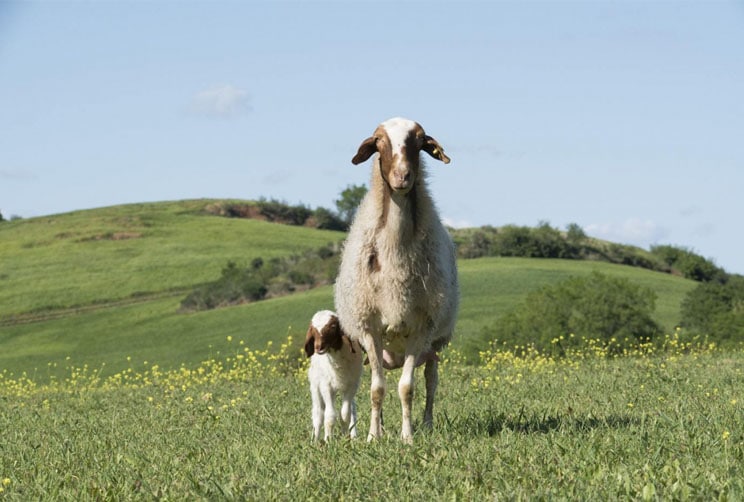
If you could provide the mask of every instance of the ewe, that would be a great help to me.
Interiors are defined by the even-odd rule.
[[[414,387],[414,368],[425,361],[426,400],[423,421],[428,428],[432,425],[433,403],[438,381],[438,359],[435,354],[451,340],[456,319],[459,297],[455,253],[451,238],[441,222],[426,185],[421,151],[446,164],[450,161],[437,141],[426,134],[418,123],[403,118],[394,118],[382,123],[371,136],[362,142],[351,162],[358,165],[377,153],[373,162],[370,189],[358,208],[345,245],[335,289],[335,303],[341,326],[351,339],[360,343],[367,353],[371,369],[371,414],[368,440],[382,436],[382,405],[385,392],[384,368],[403,367],[397,390],[402,406],[401,440],[412,443],[411,411]]]

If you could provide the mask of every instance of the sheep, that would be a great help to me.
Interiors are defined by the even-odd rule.
[[[322,427],[324,427],[324,440],[328,441],[331,437],[336,417],[335,400],[338,393],[342,395],[341,422],[352,438],[357,437],[356,426],[357,416],[355,396],[359,386],[363,367],[361,347],[350,340],[341,329],[336,314],[328,309],[315,313],[308,329],[305,342],[305,352],[310,361],[308,372],[312,402],[313,439],[318,441]]]
[[[407,444],[413,441],[411,414],[414,385],[414,369],[419,364],[425,364],[426,397],[423,421],[424,427],[431,428],[433,420],[433,404],[438,382],[438,359],[435,354],[449,343],[453,333],[459,302],[459,293],[454,245],[439,217],[426,185],[421,151],[446,164],[450,162],[441,145],[416,122],[401,118],[394,118],[381,123],[372,136],[363,141],[352,161],[356,166],[377,153],[373,162],[370,189],[360,204],[346,239],[334,292],[336,309],[342,329],[366,350],[371,370],[371,414],[368,441],[382,436],[382,405],[385,393],[385,369],[402,367],[398,388],[402,409],[401,439]]]

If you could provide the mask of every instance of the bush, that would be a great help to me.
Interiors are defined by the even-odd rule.
[[[285,202],[273,200],[260,199],[257,204],[260,214],[265,217],[267,221],[276,222],[300,226],[304,225],[307,219],[312,215],[312,211],[308,208],[304,206],[290,206]]]
[[[319,229],[342,231],[348,231],[348,224],[329,210],[322,207],[318,207],[313,214],[315,221],[315,227]]]
[[[612,342],[612,346],[619,350],[650,341],[661,330],[652,317],[655,307],[655,294],[652,290],[633,284],[627,280],[614,278],[595,272],[591,276],[571,278],[555,285],[542,288],[528,295],[523,304],[501,318],[488,333],[491,337],[512,345],[533,344],[539,350],[545,351],[556,350],[559,354],[569,346],[578,345],[582,340],[597,339],[604,343]]]
[[[724,282],[726,274],[724,270],[718,267],[710,260],[704,258],[688,249],[669,245],[651,246],[651,253],[659,258],[667,265],[677,271],[686,278],[701,282],[718,281]]]
[[[681,324],[686,328],[701,335],[707,336],[711,340],[724,345],[731,341],[736,342],[744,340],[744,277],[739,275],[731,275],[723,282],[709,282],[700,284],[686,295],[681,306]]]
[[[213,282],[196,287],[181,303],[181,311],[190,311],[205,310],[243,303],[262,300],[268,296],[277,296],[295,291],[298,286],[305,288],[331,283],[336,276],[339,264],[338,245],[330,244],[322,248],[306,252],[302,255],[283,258],[273,258],[266,262],[261,257],[253,259],[248,267],[241,267],[231,260],[222,270],[220,278]]]

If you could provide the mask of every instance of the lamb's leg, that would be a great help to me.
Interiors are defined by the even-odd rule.
[[[426,386],[426,400],[423,421],[423,425],[431,430],[433,423],[433,406],[438,383],[438,358],[432,357],[427,360],[424,371]]]
[[[326,441],[330,440],[336,419],[335,400],[335,393],[330,389],[324,389],[322,392],[325,403],[324,418],[324,440]]]
[[[368,440],[369,441],[382,436],[382,425],[381,420],[382,408],[385,392],[385,377],[382,362],[382,344],[380,339],[367,334],[364,345],[367,351],[367,355],[371,371],[371,377],[370,398],[371,402],[370,421],[370,426]]]
[[[349,433],[350,437],[354,438],[357,436],[356,429],[356,406],[353,395],[344,396],[341,408],[341,420],[345,433]]]
[[[402,407],[401,439],[410,445],[413,441],[413,432],[411,418],[412,407],[414,392],[414,372],[418,355],[413,353],[406,354],[398,387],[398,391]]]
[[[319,390],[316,386],[312,386],[311,390],[312,406],[313,439],[318,440],[320,436],[320,431],[323,424],[323,416],[324,412],[323,407],[323,402]]]

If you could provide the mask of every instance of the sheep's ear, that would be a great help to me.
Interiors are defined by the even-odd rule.
[[[314,333],[314,329],[311,324],[307,332],[304,348],[307,357],[311,357],[314,353],[314,344],[315,340]]]
[[[377,152],[376,138],[374,136],[366,139],[362,142],[358,149],[357,154],[353,157],[352,162],[355,166],[369,159],[373,154]]]
[[[356,353],[356,351],[354,348],[353,343],[351,339],[346,332],[342,330],[339,325],[339,330],[341,337],[342,341],[345,337],[348,340],[349,344],[350,352],[352,353]]]
[[[439,160],[446,164],[450,163],[450,158],[446,155],[444,153],[443,149],[439,143],[433,138],[429,136],[425,136],[425,140],[422,149],[424,151],[434,158]]]

